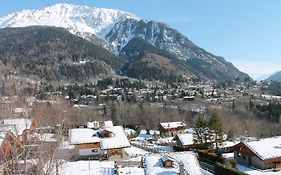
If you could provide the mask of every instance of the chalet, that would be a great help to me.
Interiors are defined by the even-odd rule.
[[[270,168],[281,169],[281,136],[277,137],[276,137],[264,139],[257,141],[245,142],[241,142],[234,146],[233,147],[234,157],[237,162],[243,165],[247,166],[251,166],[260,169],[268,169]]]
[[[173,139],[175,142],[176,140],[176,145],[177,149],[181,150],[185,150],[190,149],[192,148],[194,144],[193,139],[193,133],[187,133],[183,134],[177,134]]]
[[[194,175],[203,175],[203,172],[200,166],[197,158],[195,153],[190,151],[185,151],[187,152],[176,152],[165,154],[150,154],[145,156],[144,160],[146,165],[144,169],[146,175],[165,174],[174,174],[187,175],[185,174]]]
[[[95,159],[110,159],[110,160],[122,158],[126,156],[123,148],[130,147],[130,144],[125,134],[124,130],[122,126],[112,126],[110,127],[105,127],[97,130],[90,128],[81,128],[71,129],[69,132],[70,144],[74,145],[75,149],[75,159],[88,159],[90,158]]]
[[[174,136],[181,133],[184,133],[184,130],[188,129],[187,128],[187,124],[186,126],[185,122],[163,122],[165,123],[160,123],[160,134],[164,136],[169,137]]]

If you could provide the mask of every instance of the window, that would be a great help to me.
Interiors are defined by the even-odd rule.
[[[238,158],[241,158],[242,154],[237,152],[236,154]]]
[[[92,153],[97,153],[99,151],[96,149],[92,149]]]

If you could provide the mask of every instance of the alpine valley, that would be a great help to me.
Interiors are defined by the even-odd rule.
[[[84,81],[90,78],[117,74],[139,79],[167,81],[184,81],[184,79],[190,77],[214,81],[250,78],[248,75],[240,71],[229,62],[222,57],[214,55],[197,46],[185,36],[166,24],[154,21],[148,21],[140,18],[133,14],[115,9],[93,8],[81,5],[65,4],[58,4],[39,10],[24,10],[20,12],[10,14],[0,18],[0,51],[1,66],[19,75],[30,76],[47,80],[64,80]]]

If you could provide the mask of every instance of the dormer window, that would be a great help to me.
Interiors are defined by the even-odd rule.
[[[102,129],[99,133],[100,138],[109,138],[113,137],[113,133],[112,132],[105,129],[103,131]]]
[[[168,155],[163,155],[165,156],[161,157],[161,160],[163,164],[163,167],[168,168],[172,168],[175,161],[172,157]]]

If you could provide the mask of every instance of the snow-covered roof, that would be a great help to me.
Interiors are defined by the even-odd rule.
[[[96,143],[99,142],[100,144],[100,148],[103,149],[122,148],[131,146],[126,136],[122,126],[111,126],[113,127],[108,127],[98,130],[96,130],[88,128],[77,128],[69,130],[69,134],[70,144],[74,144]],[[112,136],[107,138],[100,138],[98,133],[102,131],[100,130],[104,130],[112,132]]]
[[[188,126],[184,123],[186,122],[179,121],[181,122],[163,122],[159,124],[165,129],[170,129],[175,128]]]
[[[161,157],[162,162],[167,162],[165,161],[169,160],[174,162],[175,161],[173,157],[168,154],[165,155]]]
[[[30,129],[32,122],[32,120],[31,119],[19,118],[17,119],[5,119],[1,121],[0,128],[1,131],[9,131],[16,135],[22,135],[24,130],[29,129]]]
[[[113,137],[107,138],[102,138],[101,141],[100,145],[101,149],[105,149],[120,148],[129,147],[130,145],[130,144],[122,126],[114,126],[112,127],[106,128],[107,130],[112,132],[114,135]]]
[[[95,143],[100,142],[100,138],[97,135],[97,134],[99,130],[96,130],[88,128],[77,128],[69,130],[69,140],[71,144],[76,144],[91,143]]]
[[[264,160],[274,158],[281,157],[281,136],[276,137],[268,138],[257,141],[247,142],[243,142],[247,147],[257,155],[260,159]]]
[[[192,145],[194,143],[193,140],[193,134],[191,133],[188,133],[184,134],[178,134],[177,136],[182,144],[182,145],[186,146],[187,145]]]
[[[145,158],[145,165],[146,163],[145,173],[148,175],[153,175],[157,174],[166,175],[178,175],[179,171],[179,162],[183,163],[186,174],[197,175],[203,175],[201,168],[194,152],[189,151],[187,152],[179,152],[169,153],[169,157],[173,158],[175,161],[172,168],[167,168],[163,167],[162,157],[166,155],[160,154],[155,154],[147,155]]]

